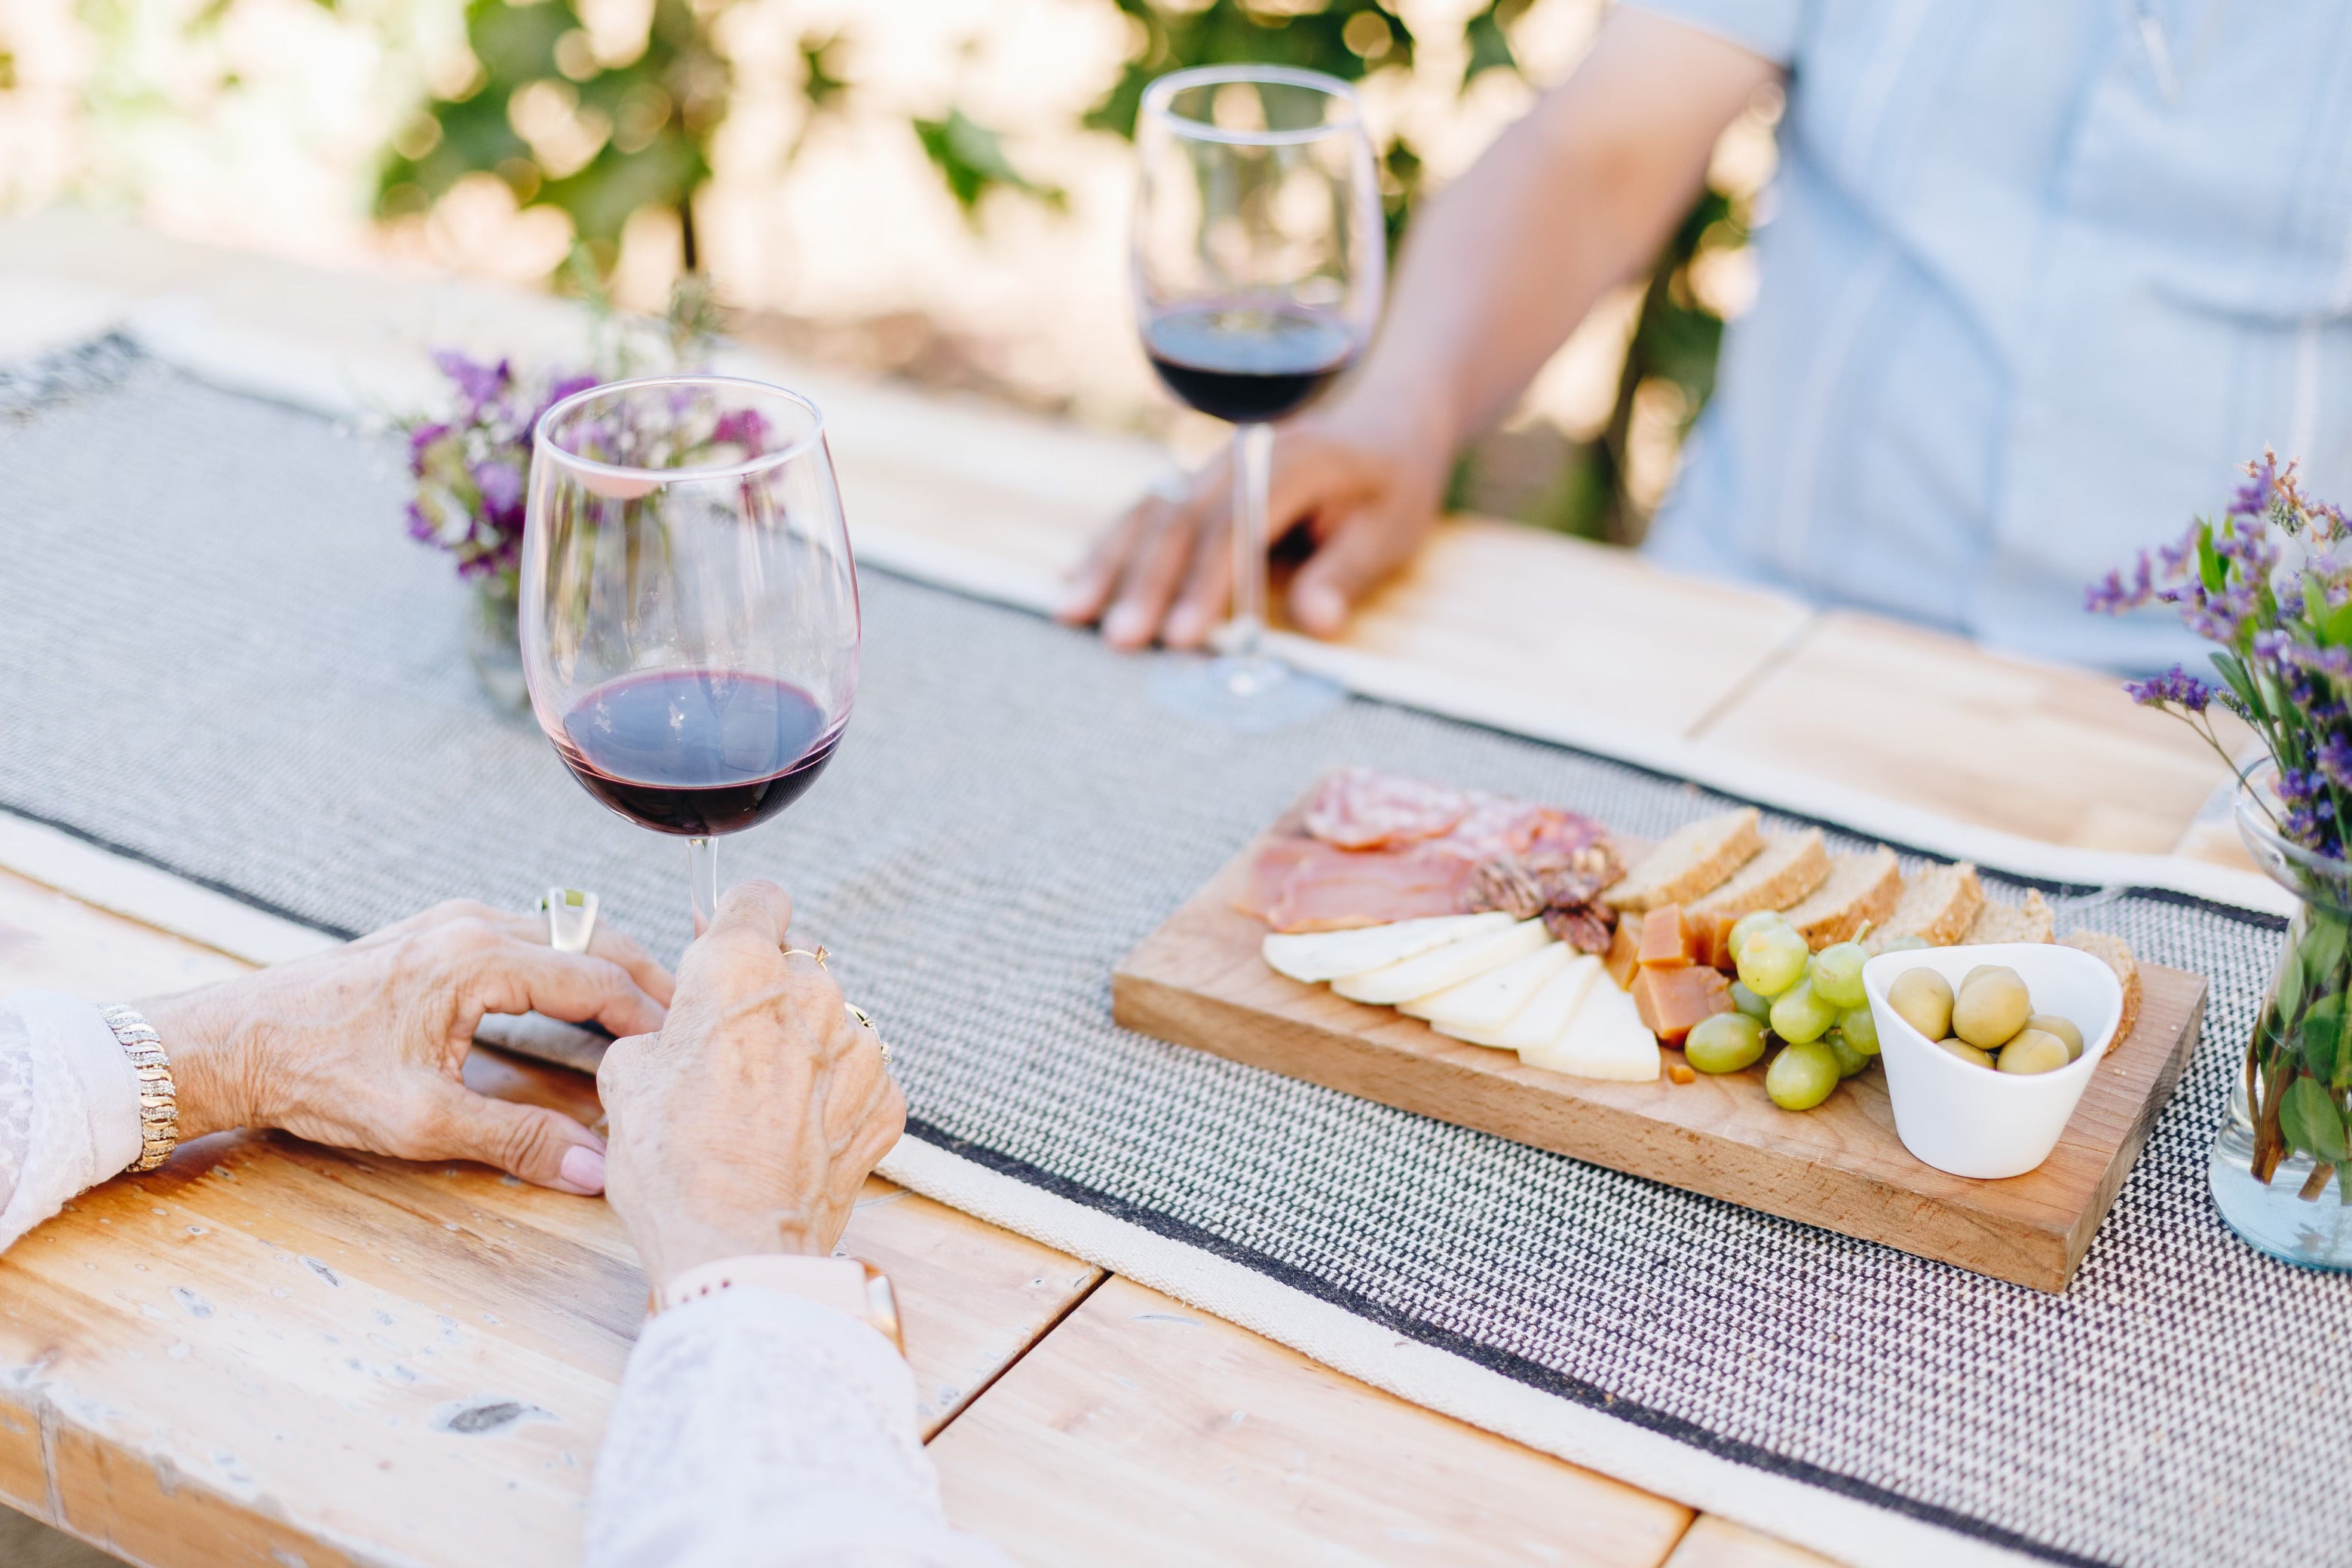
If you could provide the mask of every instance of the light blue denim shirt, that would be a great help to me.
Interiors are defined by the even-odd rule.
[[[2352,503],[2352,3],[2345,0],[1633,0],[1742,44],[1789,69],[1779,168],[1756,238],[1760,292],[1727,336],[1717,388],[1649,543],[1662,562],[1965,632],[1996,647],[2129,669],[2202,658],[2200,649],[2161,608],[2117,622],[2083,612],[2084,584],[2225,502],[2240,464],[2269,445],[2301,458],[2313,493]]]

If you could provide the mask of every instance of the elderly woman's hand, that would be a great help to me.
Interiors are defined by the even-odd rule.
[[[667,973],[624,934],[600,927],[589,954],[559,953],[547,945],[544,922],[467,901],[441,905],[340,948],[194,991],[141,1005],[172,1058],[184,1140],[235,1126],[274,1126],[315,1142],[416,1160],[473,1159],[561,1191],[594,1194],[604,1187],[604,1144],[589,1129],[555,1110],[491,1100],[465,1089],[461,1068],[484,1014],[533,1011],[571,1022],[597,1021],[617,1036],[660,1028],[672,985]]]
[[[689,1268],[721,1258],[758,1253],[828,1253],[843,1231],[863,1181],[903,1131],[905,1102],[883,1065],[878,1036],[846,1015],[841,991],[811,956],[786,954],[793,905],[780,888],[758,880],[732,889],[681,964],[675,1003],[660,1035],[621,1039],[608,1049],[598,1077],[609,1132],[607,1196],[625,1223],[656,1289]]]

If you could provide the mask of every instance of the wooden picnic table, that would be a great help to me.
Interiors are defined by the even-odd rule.
[[[644,1282],[606,1206],[520,1185],[486,1170],[342,1154],[274,1134],[229,1133],[188,1147],[163,1170],[100,1186],[0,1259],[0,1500],[132,1561],[167,1567],[237,1563],[559,1565],[575,1562],[590,1462],[643,1306]],[[1028,1563],[1556,1563],[1723,1568],[1820,1563],[1814,1555],[1410,1405],[1142,1286],[877,1179],[845,1240],[898,1281],[925,1423],[952,1515]],[[1958,639],[1659,572],[1635,557],[1496,522],[1461,520],[1357,620],[1344,648],[1370,667],[1485,694],[1493,711],[1574,710],[2030,837],[2084,847],[2231,858],[2234,848],[2198,818],[2229,774],[2184,731],[2126,703],[2107,676],[1995,656]],[[426,333],[551,331],[551,305],[436,279],[324,271],[213,251],[68,214],[0,226],[0,358],[66,341],[130,314],[228,381],[281,347],[290,367],[373,363],[394,380]],[[1168,461],[1151,447],[887,388],[825,383],[830,427],[856,531],[1034,602],[1106,516]],[[39,984],[103,999],[151,994],[239,973],[240,961],[0,868],[0,989]],[[576,1074],[478,1051],[468,1075],[488,1091],[585,1110],[593,1089]],[[1893,688],[1906,698],[1894,719],[1865,696]]]

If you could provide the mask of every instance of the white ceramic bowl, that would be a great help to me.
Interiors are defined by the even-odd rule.
[[[1881,1056],[1898,1135],[1910,1152],[1930,1166],[1966,1178],[2003,1178],[2027,1173],[2046,1160],[2112,1041],[2123,1005],[2120,983],[2104,963],[2076,949],[2051,943],[2000,943],[1888,952],[1870,959],[1862,971],[1865,993],[1879,1035]],[[2025,981],[2034,1011],[2066,1016],[2083,1032],[2084,1055],[2062,1069],[2040,1075],[2010,1075],[1975,1066],[1950,1055],[1904,1021],[1885,1001],[1897,976],[1915,968],[1931,969],[1955,988],[1970,970],[1986,963],[2011,967]]]

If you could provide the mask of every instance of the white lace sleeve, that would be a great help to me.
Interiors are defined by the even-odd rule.
[[[585,1568],[1010,1568],[994,1547],[946,1524],[934,1473],[919,1437],[913,1377],[902,1360],[871,1327],[824,1307],[772,1291],[736,1289],[668,1310],[649,1322],[631,1355],[595,1471],[587,1521]]]
[[[81,1191],[124,1170],[141,1152],[136,1079],[121,1046],[95,1005],[60,993],[32,991],[0,996],[0,1248],[6,1247]]]

